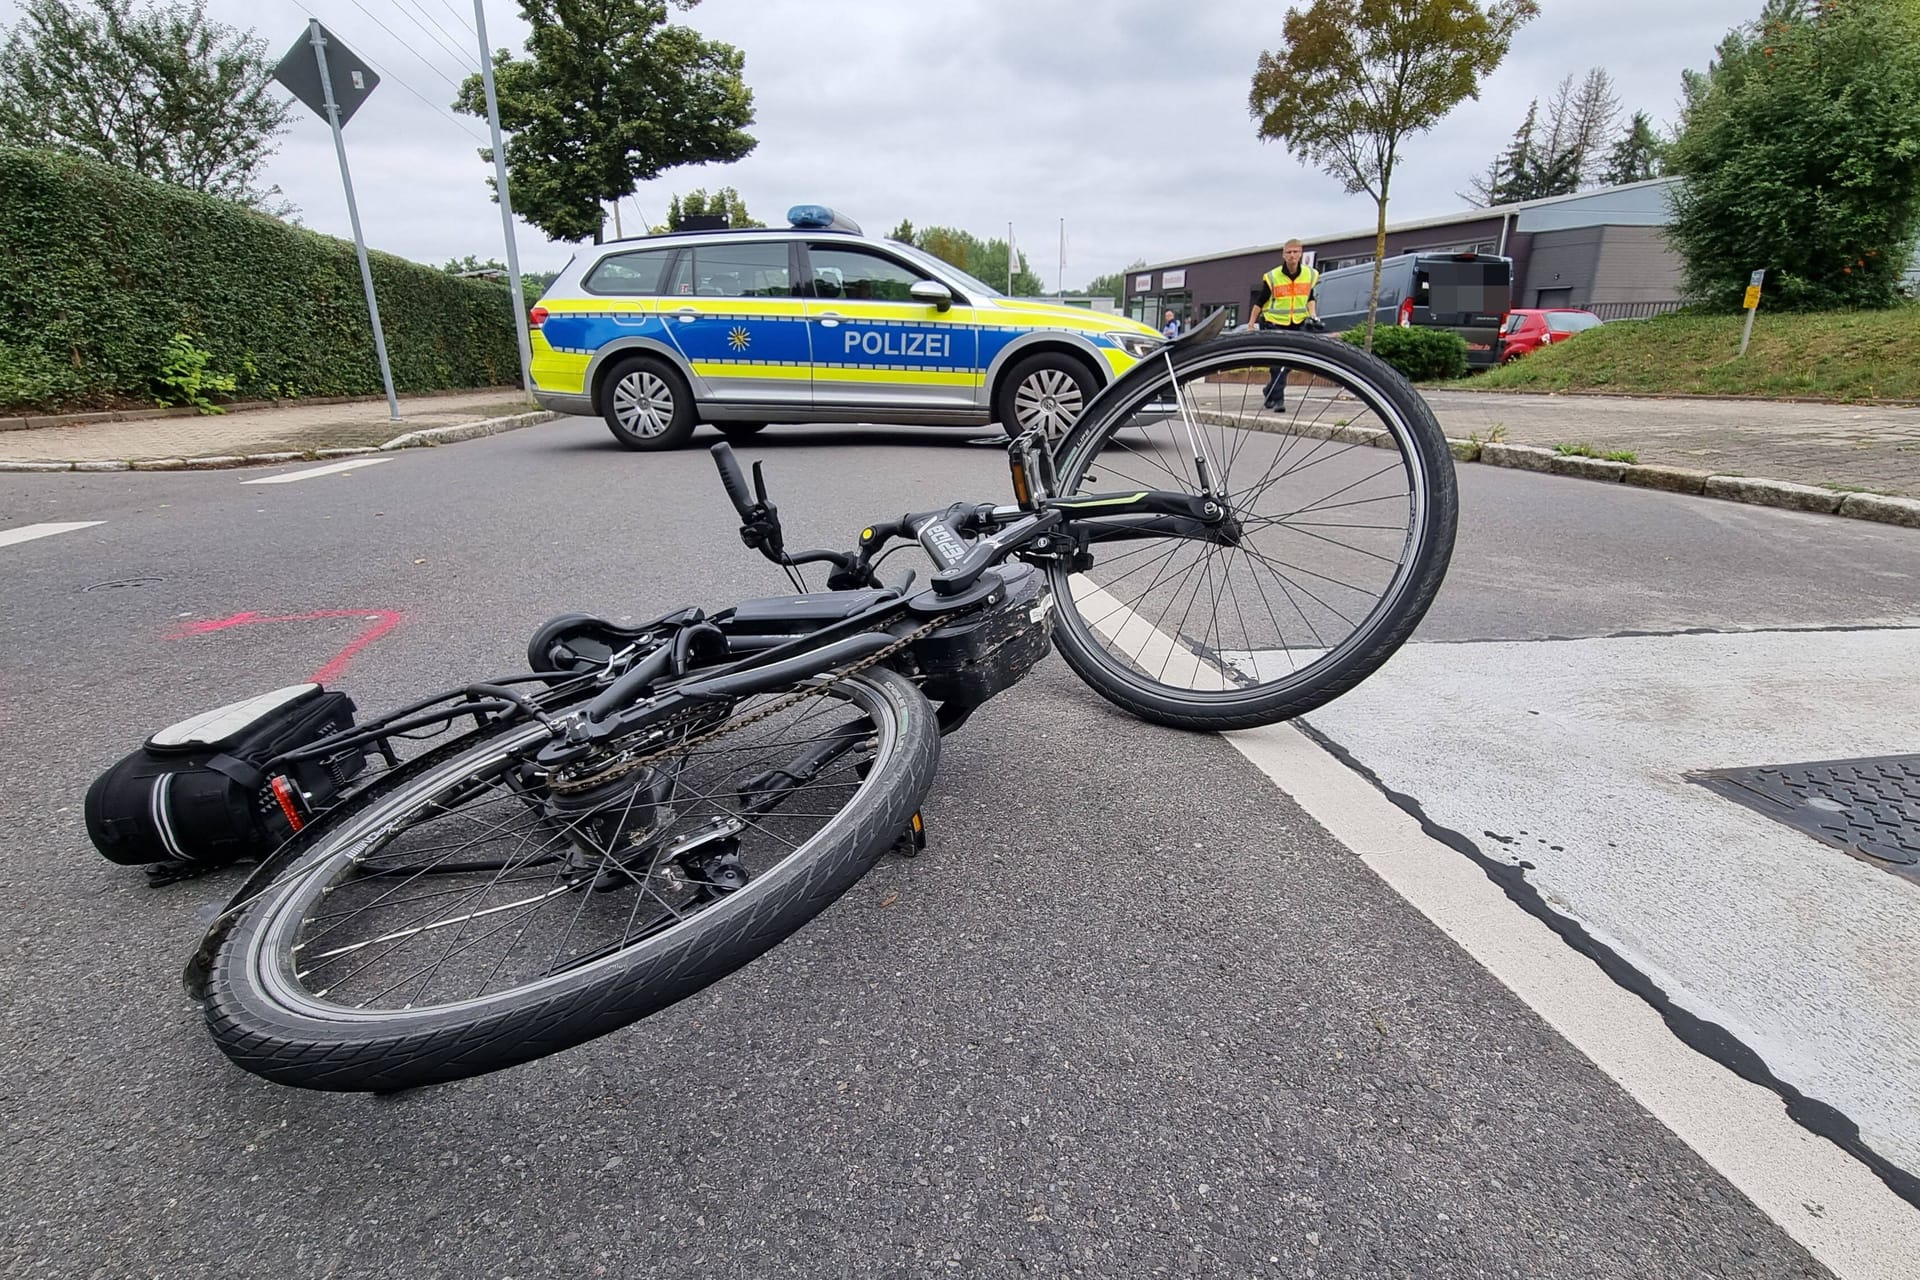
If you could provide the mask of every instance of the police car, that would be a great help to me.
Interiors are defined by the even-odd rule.
[[[593,246],[570,262],[530,311],[534,396],[542,406],[566,414],[601,415],[620,444],[639,451],[678,448],[703,421],[736,438],[780,422],[872,422],[976,426],[997,421],[1013,436],[1036,426],[1058,439],[1099,389],[1164,341],[1158,331],[1117,316],[1074,307],[1016,301],[912,245],[864,236],[853,222],[822,206],[795,206],[787,228],[678,232]]]

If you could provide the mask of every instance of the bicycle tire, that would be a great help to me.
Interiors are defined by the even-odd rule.
[[[1403,536],[1394,524],[1375,526],[1298,519],[1377,501],[1373,498],[1295,506],[1291,518],[1258,520],[1242,509],[1245,547],[1194,552],[1195,561],[1218,555],[1225,587],[1211,586],[1216,567],[1206,565],[1217,631],[1190,628],[1186,614],[1173,632],[1094,580],[1100,561],[1083,574],[1057,559],[1048,564],[1059,616],[1054,642],[1071,669],[1096,692],[1137,717],[1166,726],[1203,731],[1241,729],[1274,723],[1311,711],[1359,684],[1402,646],[1432,604],[1450,561],[1459,510],[1450,448],[1429,407],[1406,380],[1382,360],[1342,342],[1284,332],[1258,331],[1204,341],[1148,357],[1161,371],[1124,379],[1083,417],[1058,451],[1061,494],[1116,489],[1111,471],[1130,472],[1126,483],[1165,489],[1182,474],[1166,460],[1185,446],[1190,424],[1210,451],[1236,461],[1273,455],[1262,482],[1234,490],[1231,475],[1218,478],[1234,503],[1285,492],[1283,482],[1326,464],[1330,484],[1339,482],[1341,454],[1383,447],[1397,450],[1406,486]],[[1400,537],[1401,558],[1365,617],[1337,644],[1320,636],[1302,599],[1336,594],[1321,583],[1302,580],[1290,591],[1278,561],[1253,548],[1255,538],[1283,532],[1348,546],[1330,530],[1366,528]],[[1286,602],[1264,601],[1287,658],[1285,675],[1266,678],[1264,653],[1253,643],[1239,595],[1229,575],[1237,548],[1257,574],[1268,571]],[[1249,406],[1259,380],[1241,376],[1283,365],[1310,376],[1291,413]],[[1284,633],[1289,604],[1322,643],[1299,651],[1320,654],[1299,667]],[[1217,617],[1227,590],[1233,590],[1246,649],[1235,651]],[[1309,442],[1286,471],[1274,471],[1294,444],[1247,445],[1262,436]],[[1324,421],[1328,403],[1368,412],[1376,421],[1355,428],[1352,418]],[[1166,680],[1168,664],[1191,675],[1186,686]],[[1157,676],[1144,656],[1149,650],[1166,653]],[[1088,617],[1098,608],[1125,619],[1117,624]],[[1163,475],[1133,464],[1151,454]],[[1155,431],[1174,443],[1171,450],[1156,443]],[[1341,464],[1359,471],[1364,455]],[[1238,417],[1230,398],[1240,388]],[[1304,527],[1321,522],[1328,534]]]
[[[693,913],[616,949],[514,985],[435,1005],[372,1009],[334,1002],[332,986],[307,991],[298,966],[319,971],[326,955],[295,958],[303,925],[321,925],[305,914],[334,889],[354,889],[362,878],[346,876],[407,834],[445,817],[474,822],[470,813],[440,803],[452,794],[467,806],[490,779],[507,776],[514,753],[546,740],[543,729],[524,724],[485,733],[453,757],[438,756],[369,804],[352,809],[247,909],[224,938],[213,960],[204,1013],[214,1040],[239,1067],[281,1084],[332,1091],[389,1091],[465,1078],[530,1061],[618,1029],[687,997],[755,958],[798,929],[854,884],[899,836],[931,785],[938,757],[938,735],[931,707],[916,686],[892,671],[876,668],[842,678],[821,692],[846,702],[872,737],[873,755],[858,770],[846,803],[771,869]],[[691,741],[721,740],[751,720],[736,707],[719,729]],[[575,924],[589,903],[616,897],[576,883]],[[632,877],[636,914],[652,877]],[[382,945],[401,936],[393,930],[344,949]],[[528,797],[507,783],[499,797],[527,806]],[[442,925],[419,926],[387,952]],[[475,907],[460,928],[488,912]]]

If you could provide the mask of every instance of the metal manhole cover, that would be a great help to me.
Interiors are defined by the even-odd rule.
[[[1687,775],[1690,780],[1874,865],[1920,883],[1920,754],[1705,771]]]
[[[84,586],[79,589],[82,593],[145,586],[165,580],[158,576],[142,576],[132,578],[102,582]]]

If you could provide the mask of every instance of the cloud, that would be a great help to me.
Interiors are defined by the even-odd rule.
[[[1051,286],[1062,277],[1058,242],[1065,219],[1067,288],[1140,259],[1160,262],[1371,224],[1372,202],[1255,137],[1246,97],[1259,51],[1278,46],[1286,8],[1269,0],[1218,0],[1174,6],[1155,0],[898,3],[893,0],[708,0],[671,18],[743,49],[756,107],[758,148],[739,164],[679,169],[643,186],[621,209],[626,231],[662,219],[670,196],[699,187],[735,186],[757,218],[777,224],[792,203],[827,202],[881,234],[903,218],[1003,237],[1010,222],[1032,268]],[[387,79],[345,132],[363,224],[370,245],[423,261],[502,256],[500,223],[476,152],[486,139],[486,122],[448,113],[453,81],[477,66],[469,0],[315,0],[317,16]],[[1394,184],[1391,217],[1414,220],[1460,209],[1457,193],[1503,148],[1531,98],[1547,98],[1561,77],[1601,65],[1614,76],[1626,112],[1641,108],[1663,124],[1674,117],[1682,68],[1704,68],[1725,30],[1758,14],[1759,0],[1612,0],[1604,5],[1548,0],[1481,94],[1410,145]],[[268,170],[315,230],[350,235],[329,130],[303,107]],[[277,55],[302,33],[306,13],[291,0],[209,0],[215,19],[257,29]],[[490,42],[518,50],[526,34],[514,4],[487,0]],[[573,251],[522,225],[521,256],[527,268],[557,268]]]

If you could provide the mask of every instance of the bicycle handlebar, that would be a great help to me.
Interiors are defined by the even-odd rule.
[[[729,444],[723,441],[711,447],[710,452],[715,461],[724,489],[743,521],[754,519],[754,506],[743,474]]]
[[[742,540],[781,565],[826,561],[838,567],[837,582],[830,578],[831,587],[876,585],[869,558],[890,538],[912,536],[937,567],[931,585],[939,595],[952,596],[968,591],[997,558],[1026,544],[1086,503],[1045,500],[1044,509],[956,503],[940,511],[911,513],[894,522],[876,522],[864,531],[857,556],[823,550],[788,556],[781,544],[777,511],[765,498],[756,464],[756,491],[750,497],[744,477],[729,445],[723,442],[710,448],[727,494],[743,520]],[[1159,514],[1201,527],[1219,522],[1225,513],[1189,495],[1144,491],[1098,500],[1102,515]]]

